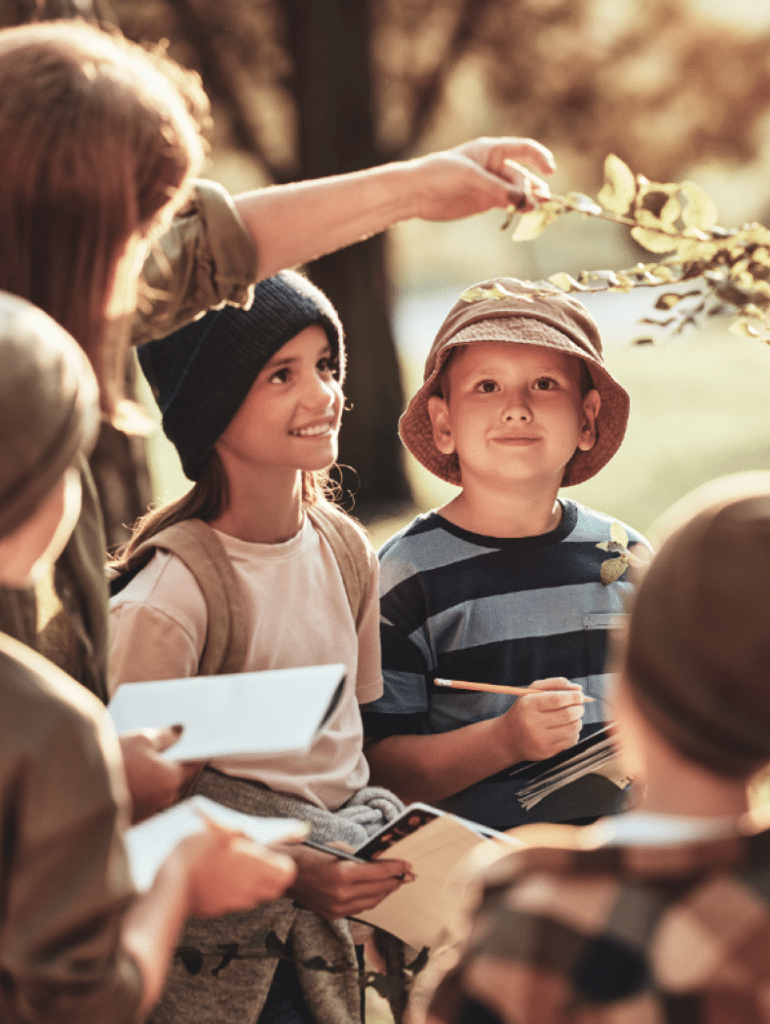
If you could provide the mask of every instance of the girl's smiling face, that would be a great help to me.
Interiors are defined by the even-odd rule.
[[[242,467],[286,468],[295,471],[315,471],[327,468],[336,461],[343,400],[342,390],[337,378],[338,370],[326,332],[319,325],[310,325],[282,346],[263,368],[237,412],[215,446],[226,465],[233,460]]]
[[[582,395],[579,358],[537,345],[499,342],[480,342],[467,345],[455,354],[444,375],[448,397],[431,396],[429,406],[436,447],[444,454],[458,453],[464,488],[471,483],[514,483],[539,481],[550,486],[560,484],[565,467],[577,448],[588,451],[596,441],[596,420],[601,402],[595,388]]]

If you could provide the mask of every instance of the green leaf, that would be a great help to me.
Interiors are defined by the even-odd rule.
[[[657,214],[643,207],[638,207],[634,212],[636,222],[639,226],[659,229],[663,228],[668,231],[668,225],[663,225]]]
[[[600,573],[600,578],[603,585],[607,586],[611,584],[621,577],[626,570],[627,566],[627,562],[621,557],[606,560],[601,564]]]
[[[559,272],[549,277],[549,281],[558,288],[565,292],[580,291],[584,291],[588,290],[585,286],[581,284],[567,273]]]
[[[560,204],[552,202],[545,202],[536,209],[522,215],[512,237],[514,241],[527,241],[538,237],[542,232],[546,228],[564,212],[565,208]]]
[[[669,310],[680,301],[684,297],[678,293],[665,293],[659,297],[655,303],[655,308],[661,310]]]
[[[598,269],[600,270],[581,271],[579,279],[581,284],[596,287],[611,287],[620,283],[617,275],[613,270],[605,269]]]
[[[719,251],[720,247],[717,243],[711,242],[705,242],[687,239],[679,247],[677,255],[679,262],[686,263],[697,261],[709,262]]]
[[[475,286],[465,291],[460,297],[460,301],[464,301],[469,303],[481,301],[494,300],[502,300],[511,296],[514,294],[497,282],[489,287]]]
[[[686,198],[687,202],[682,212],[682,221],[686,226],[698,228],[704,230],[708,230],[718,223],[718,211],[715,203],[707,193],[693,181],[685,181],[681,186],[680,191]]]
[[[669,226],[673,225],[679,218],[682,214],[682,209],[681,205],[675,197],[670,197],[661,210],[659,216],[663,224]]]
[[[662,253],[671,251],[678,248],[680,244],[680,240],[662,233],[652,231],[642,227],[635,227],[630,230],[631,236],[644,248],[652,252]]]
[[[612,521],[610,528],[610,532],[611,540],[619,544],[624,548],[628,547],[629,539],[627,533],[623,526],[618,521]]]
[[[755,338],[761,337],[765,333],[763,327],[758,325],[756,321],[752,321],[744,317],[737,320],[730,325],[729,331],[738,335]]]
[[[661,310],[670,310],[675,305],[682,300],[689,297],[703,295],[699,289],[693,289],[680,293],[665,293],[659,297],[655,303],[655,308]]]
[[[754,222],[745,225],[741,230],[740,235],[740,240],[745,246],[754,243],[767,246],[770,242],[770,231],[762,225]]]
[[[621,159],[613,154],[609,154],[605,160],[604,167],[605,183],[598,194],[598,201],[607,211],[619,215],[626,214],[636,195],[636,183],[633,172]]]

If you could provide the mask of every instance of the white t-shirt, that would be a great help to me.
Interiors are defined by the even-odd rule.
[[[341,699],[309,752],[301,756],[265,758],[234,757],[214,760],[211,765],[228,774],[256,780],[270,788],[335,811],[368,781],[369,769],[362,751],[363,732],[358,704],[370,702],[382,694],[379,633],[378,566],[375,550],[370,551],[370,597],[357,635],[339,566],[331,548],[305,515],[300,531],[288,541],[276,544],[249,543],[216,531],[232,561],[241,589],[248,634],[248,648],[244,670],[263,670],[343,662],[348,670]],[[157,552],[149,563],[110,603],[111,648],[109,673],[111,693],[121,683],[196,676],[206,637],[207,611],[204,597],[194,577],[180,560],[167,552]]]

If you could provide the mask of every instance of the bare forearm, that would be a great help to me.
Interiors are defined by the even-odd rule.
[[[234,202],[256,246],[260,279],[344,247],[412,217],[434,220],[451,220],[512,204],[523,213],[550,194],[547,185],[516,161],[526,163],[547,174],[554,170],[553,157],[544,147],[532,140],[513,138],[490,139],[484,137],[446,151],[348,174],[264,189],[236,196]]]
[[[393,224],[416,215],[417,209],[415,199],[407,188],[408,166],[401,162],[355,173],[267,188],[234,196],[234,203],[255,242],[258,256],[258,272],[260,279],[273,275],[283,268],[299,265],[373,235]]]
[[[391,789],[406,803],[421,801],[430,803],[446,798],[524,758],[521,750],[508,739],[501,741],[499,719],[491,719],[474,723],[445,733],[396,735],[368,743],[364,750],[371,768],[371,783]]]

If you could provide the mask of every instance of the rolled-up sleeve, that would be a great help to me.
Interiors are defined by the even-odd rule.
[[[228,303],[247,307],[251,303],[257,272],[257,253],[252,239],[226,190],[213,181],[197,180],[190,199],[178,213],[169,228],[156,244],[144,265],[139,307],[132,326],[132,343],[136,345],[167,335],[210,309]]]

